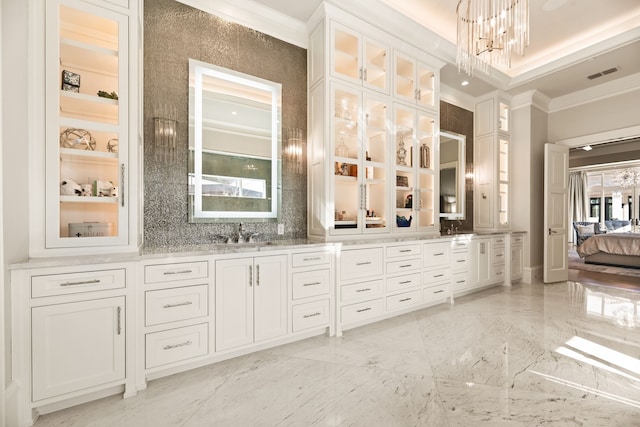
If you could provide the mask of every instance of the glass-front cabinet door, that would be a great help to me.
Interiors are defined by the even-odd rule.
[[[436,97],[435,92],[435,73],[430,67],[396,51],[394,57],[394,95],[396,97],[424,108],[436,108],[435,101]]]
[[[337,85],[332,85],[332,150],[334,170],[331,183],[333,196],[334,216],[332,234],[378,233],[388,231],[387,169],[386,164],[388,133],[387,125],[388,119],[388,105],[386,99],[365,94],[360,91]]]
[[[510,179],[509,150],[509,139],[500,136],[499,140],[498,167],[498,186],[499,193],[498,204],[498,219],[500,227],[508,227],[510,223],[509,194]]]
[[[351,82],[385,94],[389,93],[388,53],[389,49],[383,44],[356,31],[332,21],[332,47],[331,58],[333,75]]]
[[[422,111],[396,104],[394,113],[395,141],[395,224],[394,231],[427,231],[435,227],[436,206],[434,189],[437,187],[435,158],[437,158],[435,150],[436,126],[434,117]]]
[[[128,24],[127,17],[77,0],[47,0],[46,5],[46,95],[46,248],[55,248],[114,245],[127,244],[126,183],[127,172],[128,121],[127,44]]]

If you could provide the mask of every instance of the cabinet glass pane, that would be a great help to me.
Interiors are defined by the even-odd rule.
[[[418,113],[416,137],[418,142],[417,159],[416,163],[420,169],[426,169],[433,170],[435,161],[431,156],[434,151],[434,138],[435,120],[430,116],[424,114]]]
[[[434,91],[435,85],[435,77],[433,71],[422,64],[418,64],[417,83],[418,94],[417,99],[418,104],[425,107],[435,107],[435,95]]]
[[[344,30],[336,28],[334,31],[334,47],[333,52],[334,72],[355,79],[360,79],[359,54],[359,38],[355,35]]]
[[[507,104],[500,102],[499,105],[499,129],[505,132],[509,132],[509,107]]]
[[[509,213],[508,209],[509,201],[508,197],[509,191],[509,183],[500,183],[499,188],[499,221],[500,225],[509,225]]]
[[[395,94],[398,96],[410,99],[415,99],[416,95],[415,92],[416,86],[414,81],[415,71],[413,61],[406,59],[399,55],[395,57]]]
[[[418,187],[419,195],[419,206],[417,206],[418,214],[418,227],[433,227],[435,223],[435,206],[434,183],[434,176],[432,172],[424,171],[419,172],[419,183]]]
[[[509,155],[509,144],[507,140],[500,139],[499,144],[499,181],[509,181],[509,161],[508,163]]]
[[[387,127],[388,113],[388,106],[384,101],[364,99],[365,129],[364,147],[365,151],[364,166],[365,175],[364,179],[366,195],[365,202],[365,223],[366,229],[379,229],[387,226],[387,199],[387,174],[386,163],[388,147],[387,143],[388,133]]]
[[[371,41],[367,40],[365,44],[365,74],[364,79],[368,85],[372,86],[384,91],[387,89],[387,52],[385,48]]]
[[[395,132],[395,186],[396,184],[395,198],[396,226],[401,230],[408,230],[415,231],[415,222],[413,216],[414,205],[413,201],[415,190],[416,179],[413,164],[415,117],[415,110],[408,108],[404,108],[396,104],[394,116]]]
[[[95,15],[84,10],[59,4],[58,46],[48,46],[49,50],[57,48],[59,56],[57,63],[57,88],[48,88],[49,93],[57,91],[59,104],[58,117],[49,117],[50,129],[48,154],[58,151],[58,179],[60,183],[58,236],[62,238],[97,237],[117,236],[120,232],[119,228],[121,171],[119,157],[119,142],[121,138],[119,94],[120,55],[119,42],[120,24],[117,20]]]

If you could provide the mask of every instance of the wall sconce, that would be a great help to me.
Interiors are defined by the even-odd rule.
[[[287,163],[287,170],[293,173],[300,174],[302,173],[303,135],[303,131],[298,128],[290,128],[285,130],[285,137],[283,150],[284,158]]]
[[[176,161],[177,153],[177,124],[175,107],[167,105],[156,105],[154,109],[154,148],[155,160],[167,163]]]

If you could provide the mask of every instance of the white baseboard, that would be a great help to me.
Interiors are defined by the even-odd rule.
[[[523,270],[523,277],[522,281],[529,284],[534,283],[543,282],[543,268],[542,264],[537,266],[529,267],[525,267]]]
[[[4,395],[5,399],[4,403],[4,418],[5,426],[20,426],[19,421],[18,398],[18,394],[19,388],[17,382],[12,382],[6,387]]]

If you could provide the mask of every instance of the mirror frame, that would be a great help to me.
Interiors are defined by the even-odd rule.
[[[189,58],[189,150],[193,149],[193,171],[189,170],[188,175],[193,174],[193,194],[189,194],[189,222],[233,222],[239,220],[250,222],[277,222],[281,211],[281,181],[282,177],[281,168],[281,114],[282,84]],[[250,211],[207,211],[202,209],[202,176],[203,146],[203,76],[209,76],[269,92],[271,93],[271,148],[270,152],[271,164],[271,197],[270,210],[262,212]]]
[[[439,144],[442,144],[442,136],[458,141],[458,157],[456,163],[456,203],[457,207],[456,212],[448,213],[441,213],[442,206],[440,205],[441,189],[441,183],[439,179],[439,195],[438,199],[439,207],[439,217],[452,220],[465,220],[465,201],[466,197],[465,190],[465,177],[466,161],[465,157],[466,147],[466,136],[455,132],[444,130],[440,130],[439,135]],[[439,159],[439,174],[442,169],[441,164]],[[439,158],[441,153],[441,148],[439,145]]]

